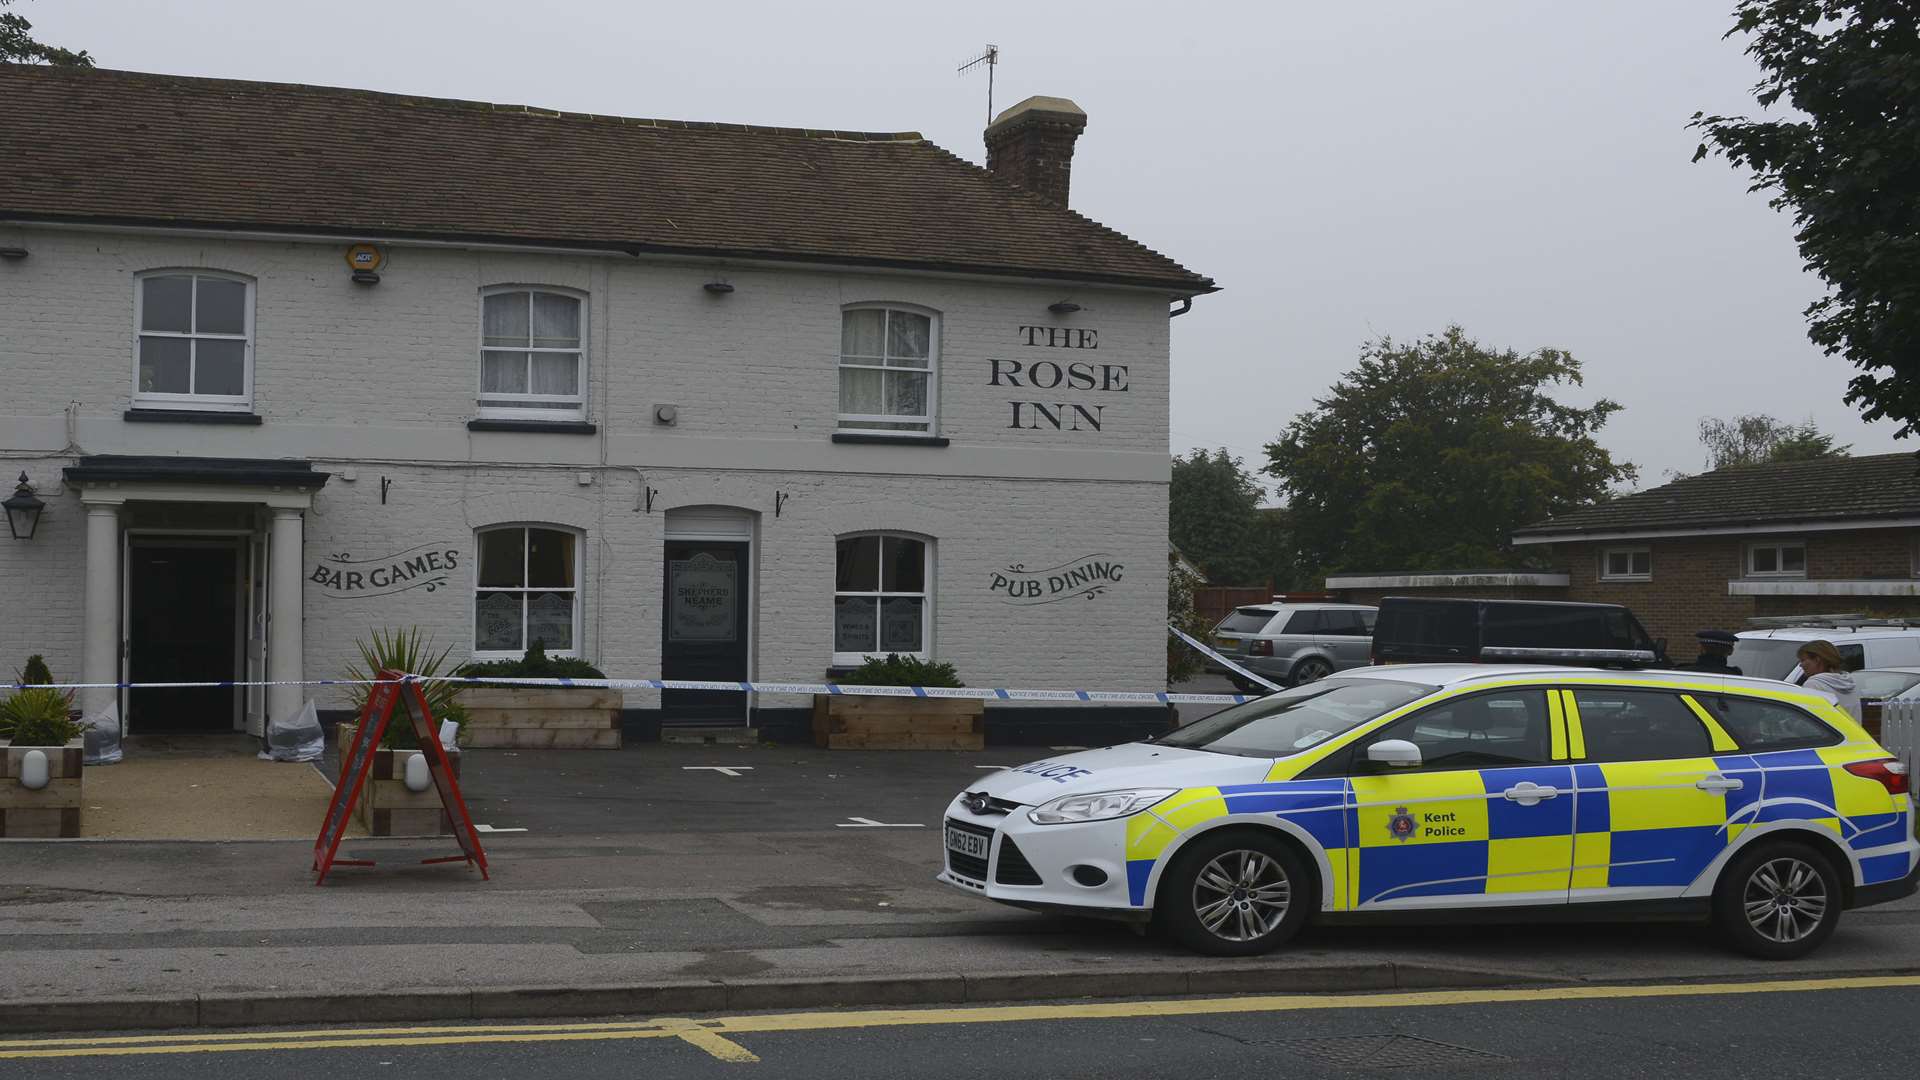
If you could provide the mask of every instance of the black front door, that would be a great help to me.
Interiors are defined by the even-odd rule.
[[[748,563],[749,544],[736,542],[668,541],[665,547],[663,622],[662,679],[737,681],[747,679]],[[662,691],[662,722],[666,724],[745,724],[747,695],[743,692],[668,690]]]
[[[131,682],[232,681],[236,678],[238,548],[232,545],[173,545],[135,543],[129,557],[128,668]],[[235,718],[235,688],[227,687],[128,690],[128,726],[133,734],[233,731]]]

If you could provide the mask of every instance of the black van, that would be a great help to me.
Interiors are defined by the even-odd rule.
[[[1402,663],[1570,661],[1637,666],[1667,666],[1665,640],[1653,641],[1629,609],[1618,605],[1574,602],[1388,597],[1380,602],[1372,645],[1373,663]]]

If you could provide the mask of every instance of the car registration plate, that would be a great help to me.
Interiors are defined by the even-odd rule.
[[[945,831],[946,847],[956,853],[982,859],[986,858],[988,851],[988,838],[949,827]]]
[[[1240,639],[1223,637],[1216,639],[1219,646],[1223,648],[1237,648],[1240,644]]]

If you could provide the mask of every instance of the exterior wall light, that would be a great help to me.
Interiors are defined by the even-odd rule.
[[[15,261],[25,259],[30,255],[28,249],[21,247],[0,247],[0,259]]]
[[[1082,310],[1081,306],[1070,301],[1062,300],[1049,305],[1048,311],[1057,314],[1068,314]]]
[[[729,294],[735,291],[735,287],[730,283],[718,280],[705,283],[703,287],[707,292],[717,295]]]
[[[377,285],[381,280],[380,274],[370,270],[356,270],[351,275],[351,280],[357,284],[368,285]]]
[[[37,524],[45,505],[33,492],[24,470],[19,477],[17,487],[13,495],[0,503],[5,509],[9,528],[13,538],[21,540],[31,539],[35,532]]]

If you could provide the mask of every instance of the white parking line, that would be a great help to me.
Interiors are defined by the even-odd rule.
[[[848,823],[839,823],[835,827],[846,828],[920,828],[925,826],[917,823],[884,823],[862,817],[850,817]]]
[[[708,770],[718,772],[730,777],[738,777],[745,771],[752,771],[754,767],[746,766],[683,766],[683,771]]]
[[[524,827],[517,827],[499,828],[486,824],[477,824],[473,827],[479,832],[488,833],[498,833],[525,832],[530,830]]]
[[[999,765],[975,765],[975,769],[1002,771],[1012,768],[1011,766]]]

